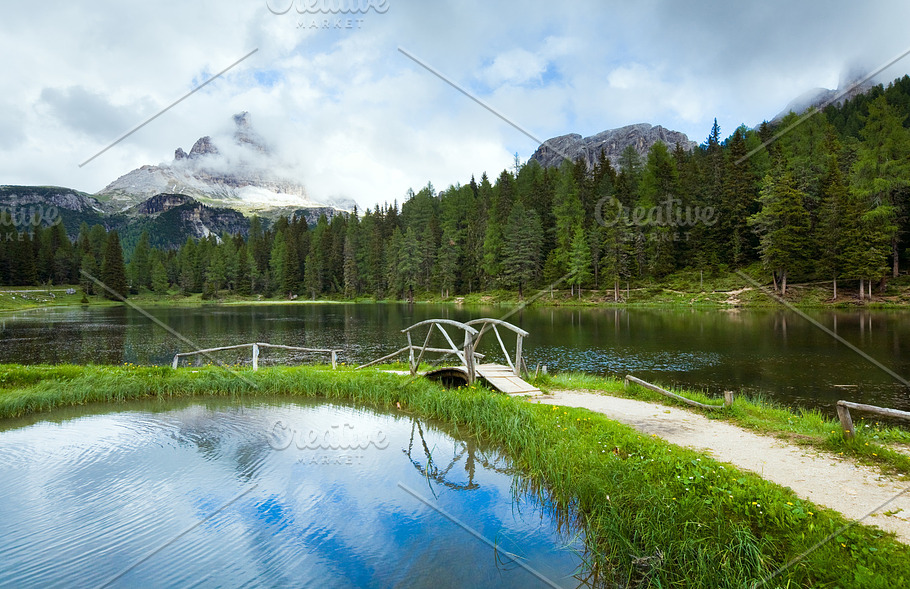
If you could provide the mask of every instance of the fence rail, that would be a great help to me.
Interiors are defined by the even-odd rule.
[[[172,364],[172,368],[176,369],[180,363],[180,358],[209,353],[251,347],[252,349],[252,364],[254,372],[258,370],[258,361],[260,353],[260,348],[274,348],[306,352],[330,354],[332,367],[333,369],[337,369],[337,354],[343,350],[337,349],[317,349],[258,342],[228,346],[207,349],[175,354]]]
[[[855,430],[850,412],[850,409],[897,419],[910,420],[910,412],[891,409],[839,400],[836,406],[837,411],[844,433],[847,438],[853,438],[855,435]]]
[[[684,397],[647,382],[630,375],[625,376],[626,385],[631,382],[648,389],[693,406],[704,409],[713,410],[721,409],[726,406],[732,405],[733,399],[733,395],[730,391],[725,392],[725,396],[724,405],[710,405],[701,403]]]

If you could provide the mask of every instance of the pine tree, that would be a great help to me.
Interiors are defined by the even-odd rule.
[[[838,156],[840,145],[832,133],[828,139],[828,158],[826,174],[821,184],[819,218],[815,233],[815,241],[820,247],[817,269],[820,274],[831,279],[833,286],[833,300],[837,299],[837,281],[845,266],[844,260],[845,240],[850,228],[859,224],[858,216],[849,214],[847,199],[848,195],[841,171]]]
[[[487,218],[486,230],[483,243],[483,248],[482,267],[486,277],[487,284],[494,285],[498,283],[502,269],[503,242],[503,238],[500,226],[496,220],[492,218]]]
[[[503,282],[506,286],[517,287],[519,298],[523,299],[525,287],[533,283],[541,271],[541,249],[543,238],[542,229],[538,215],[534,211],[528,212],[520,201],[513,207],[508,220],[505,245],[505,255],[502,268]]]
[[[567,282],[578,287],[578,294],[580,299],[582,287],[591,277],[590,270],[591,266],[590,253],[588,246],[588,241],[583,228],[580,224],[574,231],[568,263],[569,276]]]
[[[117,231],[111,231],[108,235],[104,251],[104,255],[99,277],[105,288],[103,293],[106,298],[117,300],[128,297],[129,291],[126,278],[126,269],[124,264],[123,255]]]
[[[151,287],[154,292],[159,295],[166,295],[170,285],[165,267],[161,260],[155,260],[152,265],[151,274]]]
[[[895,278],[899,272],[899,251],[900,235],[897,223],[906,215],[910,193],[910,130],[903,127],[904,115],[899,115],[894,107],[888,104],[884,96],[880,96],[868,104],[869,114],[860,133],[863,139],[857,154],[857,160],[853,167],[853,180],[852,185],[855,196],[866,202],[871,214],[886,228],[891,242],[892,273]]]
[[[419,245],[414,229],[409,227],[405,232],[402,238],[399,251],[397,271],[402,289],[406,293],[408,302],[411,303],[414,301],[414,291],[418,284],[420,270]]]
[[[289,239],[284,254],[284,277],[281,291],[291,298],[298,293],[300,286],[301,279],[300,272],[300,263],[297,244],[295,239]]]
[[[237,250],[237,269],[236,292],[242,296],[250,296],[253,292],[253,279],[251,271],[251,257],[248,251],[246,244],[242,244]]]
[[[95,294],[103,294],[103,289],[95,284],[94,280],[99,278],[100,270],[93,254],[88,253],[81,258],[80,276],[79,283],[84,293],[88,295]]]
[[[275,289],[282,290],[285,284],[287,257],[286,230],[278,230],[273,240],[269,260],[270,275]],[[281,294],[288,294],[285,291]]]
[[[797,189],[792,175],[786,173],[781,176],[766,177],[760,198],[762,206],[761,210],[749,218],[749,222],[759,236],[761,257],[765,267],[771,271],[775,286],[782,296],[786,295],[788,277],[805,270],[807,266],[810,241],[810,220],[804,204],[805,194]]]
[[[211,293],[213,297],[217,297],[218,293],[223,287],[225,283],[227,271],[226,267],[225,250],[223,247],[218,247],[211,252],[210,259],[205,275],[205,285],[204,290]]]
[[[619,301],[619,281],[628,277],[631,260],[631,245],[632,233],[629,227],[629,221],[624,213],[616,213],[612,223],[598,228],[598,234],[601,240],[602,252],[600,262],[601,273],[605,280],[609,280],[614,290],[614,301]]]
[[[149,258],[150,252],[148,232],[143,231],[135,248],[130,262],[128,276],[134,292],[138,292],[139,287],[149,288],[151,284],[151,266]]]
[[[567,273],[571,254],[573,234],[575,228],[582,225],[584,220],[582,207],[573,173],[573,167],[565,162],[560,169],[554,200],[555,232],[555,251],[554,262],[561,273]]]
[[[305,259],[304,282],[304,288],[309,296],[310,300],[315,300],[321,295],[323,288],[322,276],[320,271],[321,257],[317,247],[316,249],[312,249]]]
[[[441,242],[436,256],[435,279],[443,298],[448,298],[452,289],[454,289],[458,264],[460,249],[457,238],[456,230],[450,228],[446,228],[443,233]]]

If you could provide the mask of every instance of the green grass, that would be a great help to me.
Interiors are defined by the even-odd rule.
[[[854,414],[856,435],[852,440],[845,438],[839,421],[812,409],[784,407],[759,397],[736,396],[732,407],[722,407],[724,401],[700,392],[662,387],[692,400],[720,406],[719,410],[701,410],[634,384],[625,387],[623,381],[613,378],[604,378],[582,373],[562,373],[537,378],[536,384],[544,390],[565,389],[579,389],[600,392],[611,395],[682,407],[714,419],[724,420],[761,434],[775,436],[797,444],[804,445],[846,456],[865,464],[876,466],[884,472],[910,479],[910,456],[895,449],[910,450],[910,429],[885,425],[873,420],[859,419]]]
[[[876,528],[849,526],[842,516],[797,498],[791,491],[697,453],[670,445],[589,411],[529,403],[475,387],[449,391],[423,379],[412,380],[374,371],[332,370],[322,367],[269,368],[258,371],[239,369],[241,378],[217,367],[181,368],[118,366],[0,366],[0,417],[33,415],[60,407],[102,403],[114,411],[128,400],[197,397],[316,397],[390,409],[400,403],[405,411],[444,422],[504,449],[524,475],[523,487],[550,498],[567,513],[576,513],[587,539],[587,572],[599,586],[704,587],[745,587],[806,551],[810,552],[764,587],[895,587],[910,584],[910,549]]]

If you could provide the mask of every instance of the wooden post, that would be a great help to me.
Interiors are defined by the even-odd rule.
[[[173,360],[172,367],[174,369],[176,369],[178,367],[179,359],[180,358],[179,354],[176,354]]]
[[[332,350],[331,353],[331,360],[332,368],[333,370],[337,369],[337,354],[336,350]]]
[[[851,439],[855,436],[855,430],[850,413],[849,408],[838,402],[836,409],[846,438]]]
[[[732,406],[734,399],[734,395],[733,391],[724,391],[724,402],[725,406]]]
[[[469,332],[465,331],[464,348],[464,358],[467,376],[469,385],[474,383],[475,378],[474,351],[474,343]]]
[[[252,357],[253,371],[258,371],[258,360],[260,351],[258,346],[255,342],[252,346]]]
[[[520,370],[522,358],[522,344],[523,338],[519,333],[517,336],[516,353],[516,359],[514,368],[514,372],[516,377],[520,377]]]
[[[416,375],[416,368],[414,364],[414,354],[412,340],[411,335],[409,330],[406,335],[407,335],[409,354],[409,361],[410,375],[412,376]]]

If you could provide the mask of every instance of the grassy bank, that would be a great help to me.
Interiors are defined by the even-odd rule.
[[[743,587],[762,579],[807,550],[808,554],[763,586],[767,587],[819,586],[860,587],[895,587],[910,583],[910,549],[877,530],[860,525],[841,530],[847,523],[841,516],[800,499],[790,491],[699,454],[669,445],[588,411],[531,404],[477,388],[448,391],[420,378],[414,381],[373,371],[331,370],[322,367],[272,368],[258,371],[240,370],[241,378],[220,368],[186,368],[86,366],[8,366],[0,366],[0,416],[8,418],[48,411],[56,407],[105,402],[114,411],[120,402],[135,399],[263,396],[316,397],[360,403],[381,408],[400,407],[419,416],[438,419],[503,447],[527,476],[529,487],[548,493],[560,506],[574,506],[587,533],[589,570],[603,586]]]
[[[876,466],[887,472],[910,480],[910,431],[905,427],[893,427],[874,420],[863,419],[861,415],[854,415],[856,435],[851,441],[845,438],[839,421],[826,416],[816,410],[785,407],[760,398],[737,396],[731,407],[722,407],[723,401],[700,392],[663,387],[692,400],[721,407],[717,410],[705,410],[694,407],[634,384],[626,387],[620,379],[598,377],[582,373],[562,373],[538,378],[537,385],[545,390],[570,389],[584,390],[685,408],[713,419],[725,420],[764,435],[771,435],[796,444],[808,446],[850,457],[862,463]]]
[[[532,303],[536,306],[604,307],[621,307],[777,308],[783,306],[735,272],[723,271],[704,273],[687,269],[670,275],[660,280],[636,280],[622,283],[618,294],[612,288],[582,289],[580,294],[567,288],[548,289]],[[910,275],[889,280],[883,292],[876,291],[872,301],[858,301],[856,284],[840,283],[838,297],[834,299],[831,281],[824,281],[790,284],[786,298],[787,303],[806,308],[907,308],[910,304]],[[216,304],[297,304],[314,302],[300,297],[292,301],[284,297],[242,296],[222,291],[214,299],[205,299],[198,293],[184,295],[175,290],[162,295],[143,289],[140,294],[130,295],[130,301],[141,306],[186,306]],[[77,286],[50,286],[55,297],[50,297],[39,287],[0,287],[0,311],[25,309],[45,306],[78,305],[82,302],[82,290]],[[514,290],[490,290],[481,292],[444,296],[434,291],[415,293],[414,300],[420,303],[481,305],[515,305],[525,302],[540,291],[528,290],[522,300]],[[370,296],[347,299],[337,296],[325,296],[315,302],[404,302],[397,299],[380,299]],[[746,273],[761,284],[768,284],[769,276],[756,265],[746,269]],[[89,305],[104,305],[121,304],[100,296],[87,296]],[[78,291],[73,295],[64,295],[66,287]],[[14,291],[36,291],[17,296]]]

